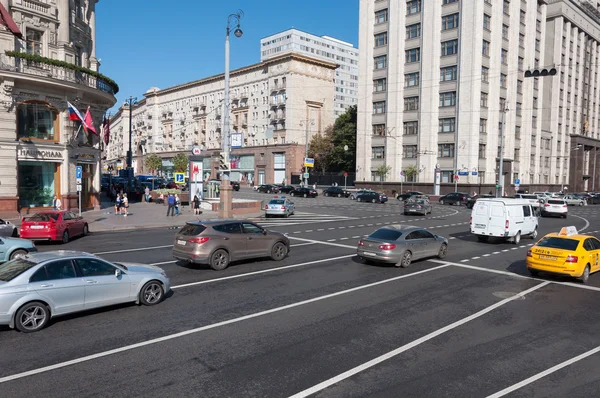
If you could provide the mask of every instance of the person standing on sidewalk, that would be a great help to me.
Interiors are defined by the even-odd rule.
[[[61,205],[62,205],[60,200],[57,195],[54,195],[53,204],[53,209],[56,210],[61,210]]]
[[[175,213],[178,217],[180,215],[180,211],[179,210],[181,203],[181,201],[178,195],[179,194],[175,194]]]
[[[170,193],[168,195],[167,202],[168,206],[167,215],[168,218],[169,214],[174,217],[174,211],[176,203],[175,197]]]
[[[115,205],[114,207],[115,211],[115,215],[118,215],[120,212],[121,202],[121,198],[119,193],[117,193],[116,196],[115,201]]]
[[[201,214],[200,207],[200,200],[198,196],[199,195],[195,195],[193,201],[194,214],[197,215]]]
[[[146,203],[149,203],[150,199],[150,190],[148,186],[146,186],[145,189],[144,193],[145,195],[145,199]]]
[[[128,198],[126,193],[123,194],[122,203],[122,208],[124,212],[124,216],[127,216],[128,214],[128,209],[129,205]]]

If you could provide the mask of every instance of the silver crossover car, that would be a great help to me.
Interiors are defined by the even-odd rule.
[[[443,259],[446,255],[448,246],[448,241],[445,237],[438,236],[430,232],[423,228],[413,226],[401,225],[390,225],[377,230],[367,237],[360,240],[357,249],[357,254],[360,259],[369,261],[394,264],[398,267],[408,267],[413,260],[436,256]]]
[[[294,214],[295,208],[294,203],[284,196],[282,197],[275,196],[273,199],[272,198],[266,206],[265,204],[265,219],[273,216],[279,216],[288,217]]]
[[[408,199],[404,204],[404,215],[415,214],[426,215],[432,213],[432,205],[428,199]]]
[[[170,282],[164,271],[160,267],[131,263],[112,263],[87,253],[61,250],[26,255],[0,265],[0,325],[7,325],[22,332],[35,332],[45,327],[51,318],[75,312],[127,302],[133,302],[149,305],[158,304],[170,289]]]

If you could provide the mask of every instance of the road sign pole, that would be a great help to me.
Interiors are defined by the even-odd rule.
[[[81,201],[81,191],[79,191],[78,194],[78,202],[79,214],[80,218],[82,216]]]

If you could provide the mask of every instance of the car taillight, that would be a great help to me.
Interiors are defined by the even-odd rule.
[[[530,250],[528,250],[527,253],[527,257],[534,257],[532,255],[532,251]]]
[[[285,210],[285,206],[281,206],[281,210]]]
[[[206,237],[195,237],[197,238],[192,238],[188,240],[189,243],[202,244],[208,241],[209,241],[210,238]]]
[[[420,209],[423,207],[420,205],[416,206]]]
[[[568,255],[568,256],[565,261],[565,262],[570,263],[577,263],[578,261],[578,256],[576,256]]]
[[[509,227],[509,220],[506,220],[505,223],[505,229],[508,229]]]
[[[469,224],[472,225],[472,217],[470,217],[470,219]]]
[[[564,204],[563,207],[567,208],[567,204]]]
[[[268,210],[269,206],[267,205],[265,205],[265,210]]]
[[[543,205],[546,207],[550,207],[550,204],[545,203],[547,204]]]
[[[361,239],[358,243],[358,246],[364,246],[364,243]]]
[[[379,249],[384,250],[392,250],[396,248],[396,245],[394,244],[381,244],[383,245],[379,245]]]

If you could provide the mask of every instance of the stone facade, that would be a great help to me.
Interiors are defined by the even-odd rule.
[[[1,4],[8,10],[23,35],[23,40],[16,37],[3,26],[0,27],[0,165],[0,212],[27,213],[51,206],[53,194],[59,196],[65,208],[76,208],[78,198],[75,175],[76,166],[82,166],[82,208],[99,207],[101,146],[99,137],[87,134],[79,129],[81,123],[68,120],[67,102],[73,103],[83,115],[88,107],[99,133],[104,112],[115,104],[114,87],[92,73],[61,66],[52,65],[42,60],[29,60],[7,55],[5,51],[14,51],[62,61],[97,72],[99,65],[95,51],[96,20],[95,9],[98,0],[0,0]]]

